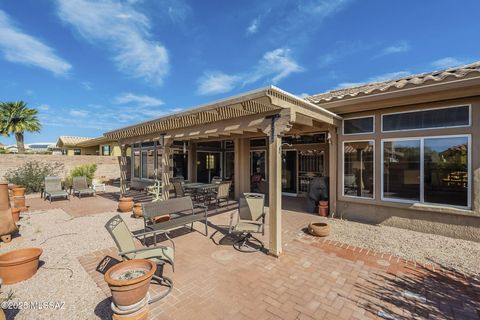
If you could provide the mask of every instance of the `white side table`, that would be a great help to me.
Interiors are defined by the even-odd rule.
[[[92,189],[93,188],[95,192],[100,191],[101,191],[105,192],[106,190],[106,184],[102,183],[96,183],[92,185]]]

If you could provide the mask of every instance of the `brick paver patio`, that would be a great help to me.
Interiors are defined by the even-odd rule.
[[[284,254],[278,259],[259,253],[242,253],[233,249],[230,237],[224,235],[229,218],[228,212],[210,218],[210,233],[208,238],[198,232],[180,232],[174,239],[176,246],[176,273],[172,272],[168,265],[165,269],[165,274],[174,280],[174,289],[168,297],[150,306],[150,319],[256,319],[400,319],[410,318],[433,319],[480,319],[480,283],[457,273],[430,265],[424,266],[392,256],[308,236],[302,230],[310,220],[320,220],[317,216],[299,212],[284,210],[283,217]],[[94,269],[105,255],[116,257],[116,248],[107,248],[79,258],[81,264],[103,290],[107,298],[98,305],[108,305],[110,292],[103,280],[103,276]],[[152,285],[153,293],[160,289],[158,285]],[[268,245],[268,234],[261,239]],[[201,231],[203,227],[199,224],[195,227]]]

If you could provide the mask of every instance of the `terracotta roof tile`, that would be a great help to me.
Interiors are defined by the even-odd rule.
[[[398,90],[431,83],[432,82],[439,82],[463,78],[471,74],[475,74],[476,76],[480,76],[480,60],[474,63],[450,68],[443,70],[413,75],[381,82],[369,83],[357,86],[339,89],[326,92],[305,97],[307,101],[315,103],[323,103],[360,96]]]

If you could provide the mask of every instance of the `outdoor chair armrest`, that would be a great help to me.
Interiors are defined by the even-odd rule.
[[[154,245],[157,246],[156,243],[156,236],[159,234],[165,234],[166,238],[172,243],[172,247],[173,247],[175,251],[175,244],[173,240],[169,237],[168,232],[170,231],[160,230],[151,230],[153,231],[148,231],[140,233],[134,235],[134,237],[138,239],[138,238],[143,236],[145,241],[145,237],[148,235],[152,235],[153,233],[154,241]]]
[[[206,205],[198,204],[194,204],[194,208],[200,208],[204,209],[204,212],[206,218],[207,216],[208,210],[208,206]]]
[[[133,253],[142,252],[148,251],[157,248],[162,248],[166,249],[168,248],[167,246],[163,246],[159,245],[160,246],[150,247],[140,248],[132,250],[119,252],[118,254],[121,256],[122,256]]]

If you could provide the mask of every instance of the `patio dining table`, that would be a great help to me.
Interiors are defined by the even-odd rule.
[[[203,202],[204,205],[208,200],[208,195],[213,191],[217,189],[218,189],[219,184],[215,183],[208,183],[192,182],[190,183],[184,183],[184,186],[183,184],[185,190],[189,190],[192,194],[194,199],[198,202]]]

